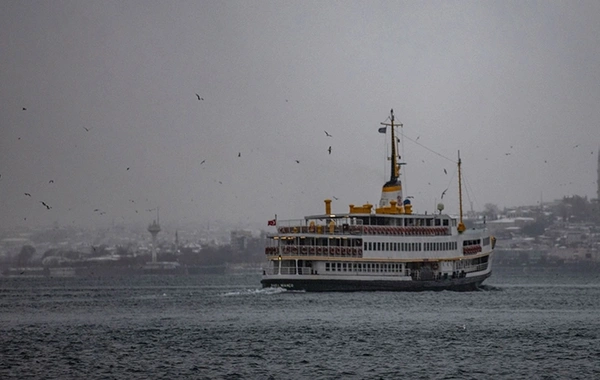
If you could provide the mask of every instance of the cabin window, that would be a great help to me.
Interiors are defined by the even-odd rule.
[[[440,226],[441,224],[441,220],[439,219],[435,219],[435,226]]]
[[[490,239],[491,238],[487,237],[483,239],[483,245],[487,245],[486,246],[490,244]]]

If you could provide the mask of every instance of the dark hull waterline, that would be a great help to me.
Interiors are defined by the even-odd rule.
[[[451,279],[410,281],[368,280],[348,280],[326,279],[293,279],[287,278],[275,279],[277,278],[264,279],[261,281],[263,288],[274,287],[281,287],[290,290],[313,292],[324,292],[337,291],[342,292],[365,291],[440,291],[444,290],[457,291],[473,291],[478,290],[482,282],[491,275],[491,271],[485,274],[477,276]]]

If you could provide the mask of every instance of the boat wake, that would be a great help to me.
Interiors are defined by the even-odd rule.
[[[478,288],[478,290],[483,291],[503,291],[503,289],[502,288],[490,285],[480,285]]]
[[[257,289],[249,289],[224,293],[223,296],[245,296],[252,295],[250,296],[259,295],[266,295],[279,294],[288,292],[288,290],[284,288],[259,288]]]

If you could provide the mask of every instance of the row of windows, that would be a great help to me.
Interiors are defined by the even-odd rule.
[[[377,226],[450,226],[448,225],[456,226],[456,220],[452,219],[442,218],[432,216],[428,218],[400,218],[378,217],[367,217],[363,218],[359,224]]]
[[[421,251],[422,243],[412,242],[413,243],[408,242],[404,243],[396,242],[364,242],[364,250],[377,251]]]
[[[481,240],[479,239],[476,239],[472,240],[467,240],[463,241],[463,246],[479,245],[481,244]],[[488,243],[489,245],[489,240]]]
[[[325,271],[342,272],[386,272],[397,273],[402,271],[402,265],[398,263],[341,263],[326,263]]]
[[[459,247],[458,246],[457,242],[427,242],[429,243],[424,243],[424,250],[427,251],[444,251],[455,250]]]

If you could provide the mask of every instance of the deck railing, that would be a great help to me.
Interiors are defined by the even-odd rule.
[[[410,226],[404,227],[388,226],[352,225],[345,224],[332,226],[322,225],[309,226],[301,225],[279,226],[278,233],[283,235],[294,234],[340,235],[370,235],[413,236],[442,236],[450,234],[449,227]]]
[[[309,256],[332,257],[353,257],[357,258],[362,257],[363,250],[362,247],[327,246],[303,245],[288,245],[290,246],[274,247],[265,247],[265,254],[268,256],[277,256],[282,255],[291,256],[289,255],[298,256]]]

